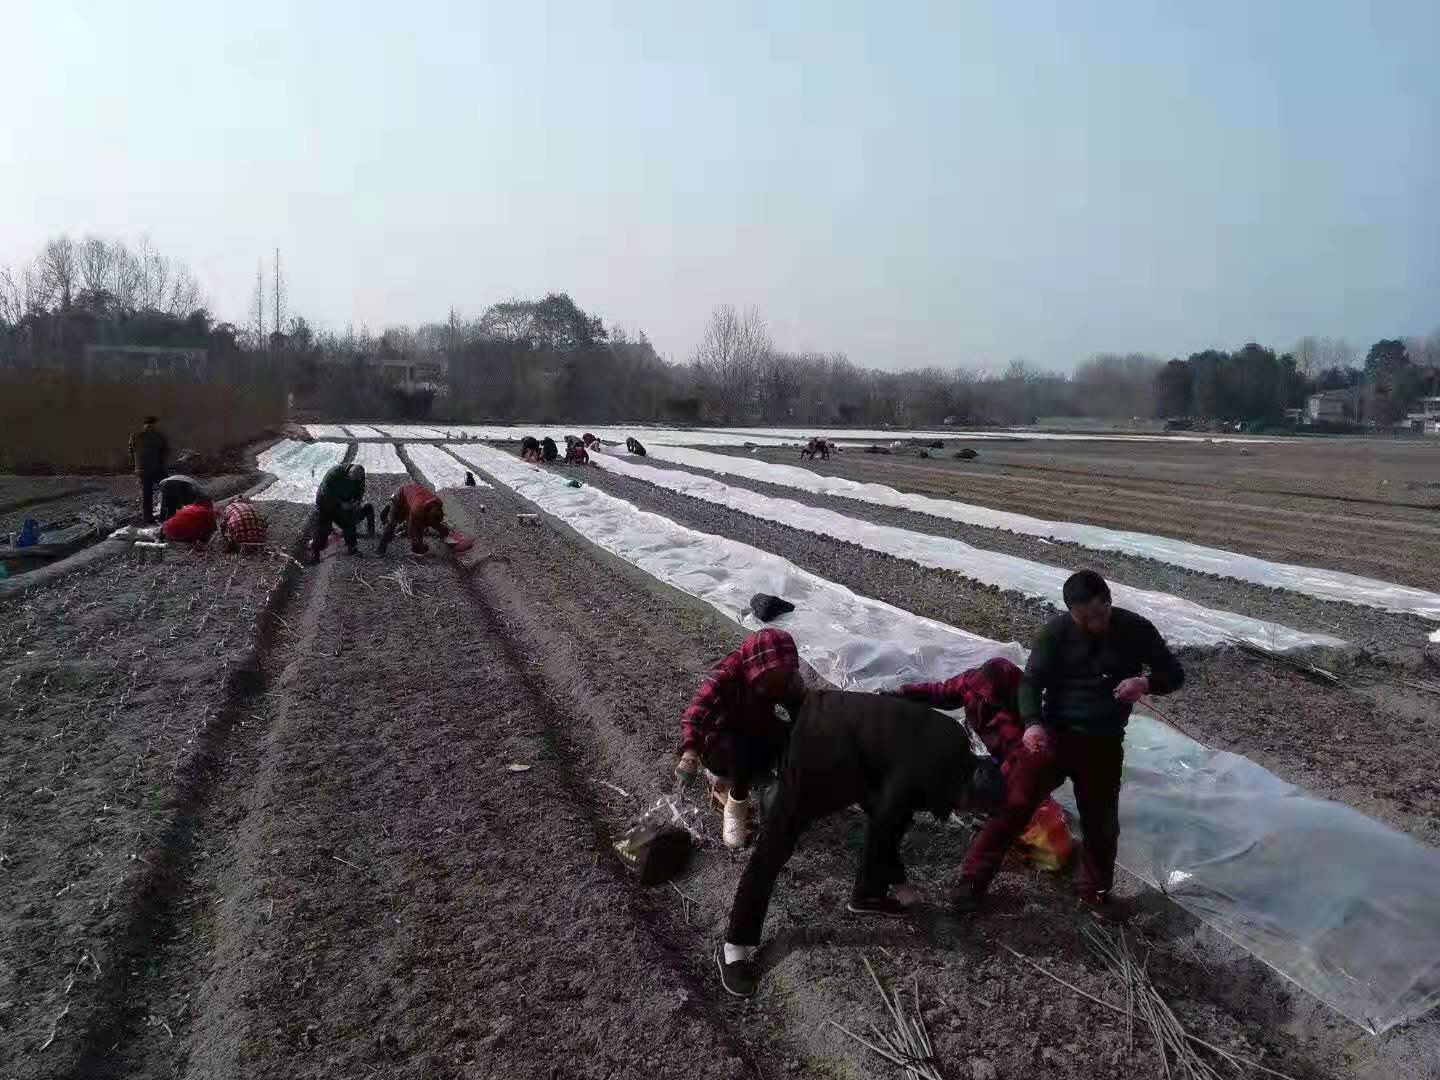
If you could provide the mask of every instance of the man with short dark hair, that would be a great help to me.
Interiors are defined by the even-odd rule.
[[[1020,687],[1019,702],[1024,732],[1020,754],[1008,778],[1007,797],[973,841],[962,868],[962,886],[955,902],[962,912],[974,912],[1008,852],[1041,802],[1067,779],[1071,779],[1084,835],[1076,887],[1082,904],[1103,918],[1114,918],[1123,914],[1110,898],[1119,833],[1118,806],[1123,760],[1123,734],[1134,704],[1148,694],[1165,695],[1181,687],[1185,672],[1152,623],[1138,614],[1112,606],[1109,586],[1098,573],[1086,569],[1069,577],[1062,588],[1067,611],[1047,622],[1035,639]]]
[[[152,525],[155,520],[154,505],[156,488],[165,475],[169,449],[168,439],[156,426],[158,421],[156,416],[146,416],[143,421],[141,429],[130,436],[128,444],[130,463],[141,484],[142,517],[144,525]]]

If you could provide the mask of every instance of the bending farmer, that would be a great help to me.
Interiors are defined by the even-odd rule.
[[[1097,572],[1085,570],[1072,575],[1062,587],[1067,611],[1047,622],[1035,640],[1020,688],[1020,713],[1025,729],[1020,753],[1009,776],[1006,800],[973,841],[962,868],[962,886],[955,901],[960,912],[974,912],[1009,850],[1044,799],[1068,778],[1072,780],[1084,838],[1076,884],[1081,903],[1103,918],[1119,918],[1125,913],[1110,900],[1119,832],[1118,807],[1123,759],[1123,734],[1134,704],[1148,694],[1166,695],[1182,686],[1185,672],[1151,622],[1136,613],[1112,607],[1109,587]]]
[[[385,526],[377,550],[381,555],[385,552],[398,529],[406,528],[411,548],[415,554],[424,554],[428,549],[424,537],[427,529],[443,539],[451,533],[444,520],[444,507],[439,495],[419,484],[411,483],[398,489],[381,511],[381,519]]]
[[[161,503],[160,520],[166,522],[182,507],[194,504],[213,506],[213,501],[206,489],[191,477],[179,474],[164,477],[158,485]]]
[[[787,740],[787,726],[775,716],[775,706],[784,705],[792,714],[804,691],[796,646],[788,632],[766,628],[750,635],[739,648],[714,665],[682,716],[681,754],[676,772],[683,777],[694,777],[702,761],[715,779],[713,795],[724,803],[722,838],[727,848],[740,849],[749,842],[750,818],[749,794],[753,780],[774,769]]]
[[[374,506],[364,503],[366,477],[364,467],[357,464],[338,464],[327,471],[318,489],[316,499],[317,518],[312,544],[312,562],[317,562],[328,541],[332,528],[339,526],[350,555],[358,554],[357,527],[361,520],[367,521],[368,535],[373,536],[375,532]]]
[[[819,819],[858,803],[869,819],[849,912],[899,917],[915,899],[913,890],[890,890],[906,881],[898,848],[917,810],[943,821],[955,810],[988,806],[1003,797],[1003,781],[993,760],[975,755],[963,724],[921,705],[888,696],[835,691],[806,692],[790,740],[778,787],[757,844],[744,871],[731,909],[726,936],[714,954],[725,990],[738,997],[754,994],[757,978],[753,959],[776,880],[805,830]]]

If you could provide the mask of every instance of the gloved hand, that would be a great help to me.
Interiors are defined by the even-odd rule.
[[[1022,746],[1028,753],[1047,754],[1054,751],[1054,742],[1049,732],[1042,724],[1036,723],[1026,728],[1022,738]]]
[[[1149,693],[1150,689],[1148,678],[1141,676],[1128,678],[1120,682],[1114,692],[1115,699],[1127,704],[1134,704]]]
[[[698,753],[693,750],[686,750],[681,755],[677,763],[675,771],[678,778],[683,781],[688,781],[696,777],[699,771],[700,761]]]

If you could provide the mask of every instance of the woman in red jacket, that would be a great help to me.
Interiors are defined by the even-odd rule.
[[[424,554],[428,549],[424,539],[425,533],[430,530],[443,539],[451,532],[444,520],[444,507],[439,495],[419,484],[411,483],[403,486],[396,491],[381,513],[384,530],[377,548],[378,553],[383,554],[399,528],[403,527],[407,529],[412,551],[417,554]]]

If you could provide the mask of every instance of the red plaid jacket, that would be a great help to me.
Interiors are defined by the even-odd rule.
[[[1024,728],[1019,716],[1018,694],[1022,671],[1011,662],[1002,658],[995,658],[976,668],[941,682],[908,684],[901,687],[900,694],[907,698],[922,701],[941,709],[964,709],[968,725],[995,758],[1000,759],[1002,772],[1007,772],[1023,738]]]
[[[710,739],[722,731],[760,731],[777,723],[774,713],[775,702],[761,697],[750,689],[750,683],[766,672],[777,667],[798,670],[798,652],[792,638],[784,631],[768,628],[750,635],[739,648],[722,659],[714,666],[682,715],[681,751],[693,750],[703,754]]]
[[[251,502],[236,499],[225,507],[222,516],[222,532],[227,539],[237,544],[260,543],[265,541],[268,529],[268,524]]]

